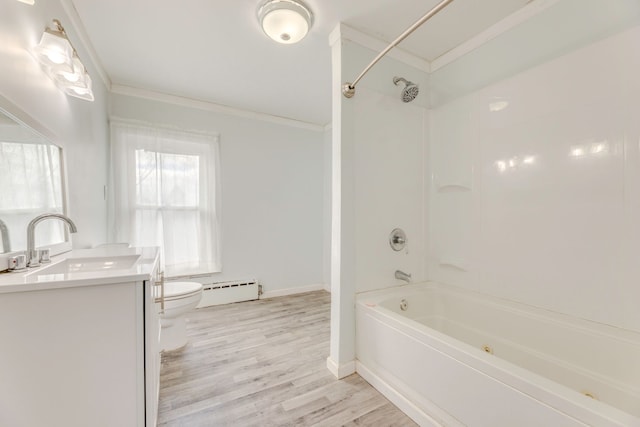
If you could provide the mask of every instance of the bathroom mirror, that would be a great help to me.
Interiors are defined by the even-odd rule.
[[[47,212],[65,213],[65,203],[62,150],[31,128],[20,122],[10,113],[0,108],[0,254],[26,250],[27,224],[37,215]],[[36,246],[54,247],[68,241],[67,231],[60,221],[44,221],[37,226]]]

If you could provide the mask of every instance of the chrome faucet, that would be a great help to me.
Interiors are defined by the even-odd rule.
[[[396,270],[395,273],[395,278],[401,280],[405,281],[408,283],[412,282],[411,281],[411,275],[399,270]]]
[[[31,220],[27,227],[27,248],[26,261],[28,267],[36,267],[40,265],[40,261],[35,246],[35,226],[42,221],[48,219],[58,219],[66,223],[71,234],[77,232],[77,228],[71,219],[62,214],[54,213],[46,213],[38,216]]]
[[[11,248],[9,231],[8,228],[4,222],[0,219],[0,232],[2,241],[2,245],[3,253],[10,252],[11,252]]]

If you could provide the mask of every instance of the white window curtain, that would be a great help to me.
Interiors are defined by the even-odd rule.
[[[168,276],[217,272],[221,272],[219,208],[220,189],[219,180],[219,137],[215,135],[186,132],[119,120],[111,120],[111,142],[112,146],[110,203],[109,202],[111,240],[115,242],[127,242],[135,246],[160,246],[165,272]]]
[[[27,224],[37,215],[50,212],[63,213],[63,195],[61,171],[61,158],[60,149],[54,145],[39,140],[35,141],[9,141],[5,140],[0,142],[0,217],[11,232],[11,249],[26,249],[26,232]],[[38,246],[58,243],[65,240],[65,231],[60,221],[45,221],[39,225],[36,242]],[[1,253],[10,249],[3,247]]]

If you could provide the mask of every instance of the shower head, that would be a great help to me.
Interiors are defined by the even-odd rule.
[[[419,86],[403,78],[399,77],[393,77],[393,82],[396,86],[400,82],[404,82],[405,87],[402,91],[401,96],[402,101],[406,103],[413,101],[418,95],[419,91]]]

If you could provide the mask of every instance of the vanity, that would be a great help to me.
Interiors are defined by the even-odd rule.
[[[159,253],[157,248],[107,247],[75,250],[53,257],[52,262],[33,269],[0,274],[0,425],[16,427],[46,426],[51,427],[128,427],[155,426],[157,417],[160,361],[159,342],[159,305],[155,302],[161,291],[158,278]]]

